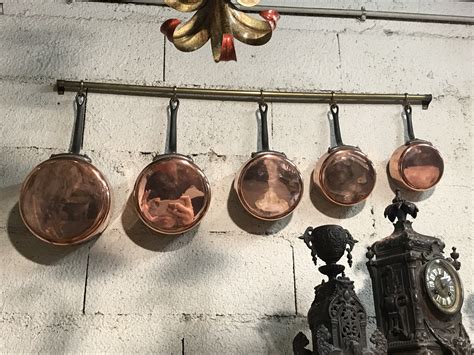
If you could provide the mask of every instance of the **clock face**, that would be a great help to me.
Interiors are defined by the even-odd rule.
[[[463,293],[459,275],[450,263],[443,259],[436,259],[431,261],[426,265],[425,272],[425,284],[426,290],[431,301],[441,312],[448,314],[453,314],[459,311],[463,302]]]

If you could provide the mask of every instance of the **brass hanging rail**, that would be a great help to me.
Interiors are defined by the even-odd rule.
[[[159,97],[165,97],[169,98],[175,95],[181,98],[212,100],[246,101],[257,102],[263,98],[268,102],[305,103],[330,103],[335,99],[338,103],[361,104],[402,104],[408,101],[412,105],[422,105],[423,109],[427,109],[432,99],[432,94],[421,95],[417,94],[383,94],[361,93],[327,92],[299,92],[277,91],[198,88],[166,86],[154,86],[119,84],[113,83],[85,82],[77,81],[57,80],[55,89],[60,95],[67,91],[76,92],[82,89],[87,89],[89,93]]]

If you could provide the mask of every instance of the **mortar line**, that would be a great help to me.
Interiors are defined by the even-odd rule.
[[[87,293],[88,277],[89,271],[90,253],[91,248],[89,247],[88,251],[86,269],[85,279],[84,290],[83,301],[82,314],[85,315],[86,301]]]
[[[0,15],[3,15],[4,14],[4,10],[3,5],[4,7],[3,3],[0,3]]]
[[[166,80],[166,43],[167,45],[166,39],[167,39],[165,34],[163,37],[164,38],[163,45],[163,68],[162,77],[164,83]]]
[[[297,293],[296,280],[295,259],[294,246],[290,244],[290,245],[292,252],[293,273],[293,285],[295,308],[295,315],[298,315]]]
[[[339,69],[340,85],[342,91],[343,76],[342,78],[342,64],[341,49],[339,32],[336,33],[336,34],[338,50],[339,65]]]

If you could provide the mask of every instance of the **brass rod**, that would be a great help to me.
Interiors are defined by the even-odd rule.
[[[432,95],[428,94],[423,95],[415,94],[384,94],[362,93],[351,93],[324,91],[326,92],[302,92],[247,90],[203,88],[178,87],[170,86],[156,86],[134,85],[110,83],[88,82],[83,81],[83,89],[87,89],[89,93],[95,93],[139,96],[162,97],[170,98],[176,93],[177,97],[182,98],[212,100],[246,101],[257,102],[261,100],[263,94],[265,101],[270,102],[303,103],[331,103],[333,98],[339,103],[360,104],[402,104],[407,101],[412,105],[422,105],[423,109],[427,109],[432,99]],[[57,80],[55,88],[60,95],[67,91],[76,92],[81,88],[81,81],[75,81]]]

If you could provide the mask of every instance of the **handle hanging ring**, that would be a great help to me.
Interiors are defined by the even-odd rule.
[[[82,79],[80,82],[80,86],[79,90],[77,94],[79,95],[80,94],[82,95],[84,92],[84,82]]]
[[[172,111],[176,111],[178,108],[180,103],[179,99],[175,98],[171,98],[169,104]]]
[[[177,97],[177,88],[175,85],[173,88],[173,93],[169,104],[171,109],[173,110],[177,110],[179,106],[179,100]]]

